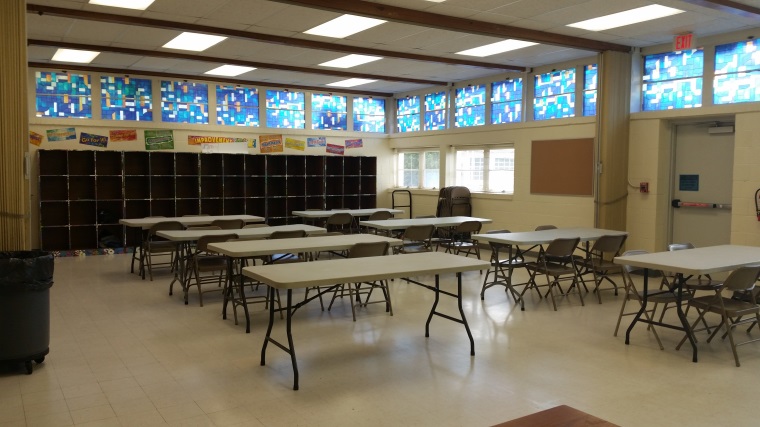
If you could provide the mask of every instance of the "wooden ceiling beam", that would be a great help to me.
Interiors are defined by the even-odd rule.
[[[760,15],[760,8],[755,7],[750,5],[729,0],[682,0],[688,3],[713,9],[744,17],[757,19]]]
[[[118,75],[133,75],[177,79],[212,82],[238,84],[249,86],[259,86],[286,89],[300,89],[311,90],[320,93],[342,93],[354,95],[364,95],[390,98],[394,94],[385,92],[378,92],[357,90],[345,91],[340,88],[329,88],[313,86],[293,85],[287,85],[271,82],[265,82],[236,79],[218,76],[192,75],[188,75],[177,73],[172,73],[115,68],[97,67],[82,65],[36,62],[28,62],[28,67],[33,68],[50,70],[75,71],[93,72],[100,73]]]
[[[27,12],[53,16],[133,26],[137,26],[203,33],[276,44],[313,49],[378,56],[435,63],[522,72],[526,71],[525,67],[504,64],[483,62],[391,51],[379,49],[364,48],[333,43],[287,37],[188,23],[177,22],[134,16],[129,16],[31,4],[27,4]]]
[[[632,52],[630,46],[541,31],[446,15],[439,14],[358,0],[269,0],[277,3],[281,3],[342,13],[346,13],[407,24],[472,34],[515,39],[576,49],[599,52],[608,51]]]
[[[358,73],[336,70],[292,66],[240,60],[164,51],[155,51],[89,44],[73,43],[45,40],[29,39],[26,44],[33,45],[107,52],[138,56],[171,58],[195,61],[243,66],[265,69],[281,70],[319,75],[378,80],[419,84],[436,86],[448,84],[442,81],[406,78],[381,75]]]

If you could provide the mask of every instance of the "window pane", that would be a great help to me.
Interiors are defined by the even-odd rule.
[[[484,150],[467,150],[465,151],[457,151],[456,156],[456,185],[468,187],[472,191],[484,191]]]
[[[749,40],[716,46],[715,61],[715,77],[713,82],[714,104],[726,104],[744,102],[755,102],[760,101],[760,43],[756,40]]]
[[[540,98],[534,99],[534,120],[541,120],[574,117],[575,94],[571,93],[552,97]]]
[[[491,100],[492,104],[491,119],[491,124],[498,124],[505,123],[520,122],[522,118],[521,116],[523,84],[522,78],[516,78],[492,83],[492,95]]]
[[[347,97],[343,96],[337,96],[318,94],[312,94],[312,129],[333,130],[347,130]]]
[[[574,117],[575,113],[574,107],[575,103],[575,69],[565,69],[535,76],[534,101],[533,99],[534,113],[534,120],[541,120]]]
[[[256,127],[260,126],[259,111],[259,93],[257,88],[218,85],[216,86],[217,112],[217,123],[221,125],[234,126],[251,126]]]
[[[419,169],[419,153],[403,153],[403,169]]]
[[[493,192],[514,193],[514,149],[500,149],[496,150],[491,150],[489,154],[489,174],[488,191]]]
[[[353,130],[361,132],[385,132],[385,100],[372,98],[355,97],[353,100]]]
[[[440,184],[440,152],[434,151],[424,153],[424,175],[423,188],[437,188]]]
[[[396,99],[397,113],[397,132],[405,132],[420,131],[420,100],[419,96],[406,96],[408,97]]]
[[[167,122],[201,124],[208,124],[208,85],[204,83],[196,83],[172,81],[161,81],[161,103],[162,121]]]
[[[443,91],[425,95],[425,130],[439,130],[446,129],[446,111],[447,105],[446,96],[446,92]]]
[[[286,128],[305,129],[305,97],[303,92],[267,90],[266,95],[267,121],[267,127],[276,128]]]
[[[398,185],[401,187],[419,187],[419,164],[420,154],[415,152],[409,152],[407,153],[400,153],[398,160]]]
[[[584,83],[583,116],[594,116],[596,115],[598,75],[597,64],[592,64],[584,67]]]
[[[704,55],[702,50],[692,50],[680,52],[671,52],[653,55],[649,55],[644,58],[644,72],[642,90],[642,109],[646,111],[701,107],[702,103],[702,94]]]
[[[148,79],[141,79],[119,76],[101,76],[100,80],[101,86],[101,118],[107,120],[152,121],[152,81]]]
[[[419,115],[406,115],[402,116],[397,116],[397,128],[398,132],[405,132],[420,131],[420,126]]]
[[[456,115],[455,127],[467,127],[485,125],[485,85],[472,85],[466,87],[457,89],[455,103],[457,107],[455,117]]]
[[[699,77],[703,75],[703,50],[697,49],[687,51],[663,53],[659,54],[645,56],[644,61],[644,72],[643,81],[648,82],[665,81],[695,77]]]
[[[90,75],[83,74],[46,72],[36,72],[36,117],[74,118],[92,118],[91,82]]]
[[[662,110],[682,108],[692,108],[701,106],[702,84],[702,78],[687,79],[661,82],[647,83],[643,84],[643,107],[644,111]]]
[[[505,102],[496,104],[492,104],[491,122],[493,124],[520,122],[522,118],[521,114],[522,112],[522,101],[513,101],[511,102]]]

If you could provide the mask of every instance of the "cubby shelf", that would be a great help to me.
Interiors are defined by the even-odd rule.
[[[150,152],[90,151],[82,150],[39,150],[40,244],[46,250],[96,249],[107,236],[112,243],[116,239],[124,246],[133,246],[133,233],[129,233],[117,222],[122,218],[137,218],[149,216],[216,215],[246,214],[266,217],[269,224],[277,225],[301,222],[300,218],[292,216],[292,210],[347,208],[376,208],[376,176],[377,166],[375,157],[349,157],[293,155],[208,154],[160,151]]]

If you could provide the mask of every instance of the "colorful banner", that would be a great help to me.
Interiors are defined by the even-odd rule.
[[[225,143],[248,142],[247,138],[237,138],[217,136],[188,136],[188,145],[199,145],[209,143]]]
[[[137,131],[133,129],[129,130],[110,130],[109,132],[110,142],[137,141]]]
[[[345,140],[345,145],[346,149],[357,148],[362,148],[363,146],[363,140],[361,139],[352,139],[350,140]]]
[[[99,147],[107,147],[108,141],[108,137],[99,135],[85,133],[83,131],[80,135],[79,143],[81,144]]]
[[[344,155],[345,147],[340,145],[332,144],[327,144],[326,147],[326,152],[333,154],[342,155]]]
[[[37,133],[30,130],[29,135],[29,143],[36,146],[40,146],[42,142],[43,135]]]
[[[260,135],[260,153],[266,153],[283,152],[283,146],[282,135]]]
[[[308,138],[307,139],[307,146],[310,147],[325,147],[326,145],[326,137],[310,137]]]
[[[291,138],[286,138],[285,143],[285,147],[288,148],[303,151],[305,151],[305,145],[306,145],[305,141]]]
[[[155,150],[170,149],[174,148],[173,130],[145,130],[144,133],[146,150],[150,151]]]
[[[256,144],[257,142],[256,138],[252,138],[248,140],[248,145],[247,143],[248,148],[256,148]]]
[[[66,128],[62,129],[51,129],[46,131],[48,141],[55,141],[76,140],[76,133],[75,128]]]

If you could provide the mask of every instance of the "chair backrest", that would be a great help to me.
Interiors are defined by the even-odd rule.
[[[557,227],[553,225],[540,225],[536,227],[535,230],[536,231],[546,230],[557,229]]]
[[[650,252],[643,250],[629,250],[624,252],[621,256],[638,255],[646,254]],[[629,274],[635,271],[644,270],[643,268],[629,265],[623,265],[623,269],[625,272]]]
[[[349,249],[348,258],[357,258],[379,256],[387,255],[390,243],[385,241],[381,241],[379,242],[372,242],[356,243]]]
[[[478,221],[467,221],[463,222],[456,227],[456,233],[479,233],[482,227],[482,223]]]
[[[547,257],[572,260],[572,256],[580,241],[580,238],[558,238],[552,241],[545,249],[545,254]]]
[[[232,239],[238,239],[238,235],[234,233],[228,233],[230,234],[216,235],[210,235],[202,236],[197,240],[196,248],[198,252],[208,252],[208,244],[214,243],[225,242]]]
[[[299,238],[306,237],[306,230],[281,230],[277,231],[273,231],[269,237],[270,240],[276,239]]]
[[[269,226],[265,223],[253,223],[251,224],[247,224],[243,226],[243,229],[258,228],[264,227],[268,227]]]
[[[417,241],[429,241],[432,237],[435,227],[432,225],[414,225],[407,228],[404,232],[403,236],[404,240]]]
[[[222,229],[242,229],[246,224],[244,220],[240,219],[218,219],[212,221],[211,225],[219,226]]]
[[[511,233],[511,231],[507,229],[499,229],[495,230],[490,230],[485,232],[485,234],[498,234]]]
[[[154,237],[157,231],[178,230],[184,230],[185,228],[181,222],[177,221],[162,221],[153,225],[149,230],[149,237]]]
[[[685,243],[673,243],[668,245],[668,251],[673,251],[690,249],[694,249],[696,247],[691,243],[687,242]]]
[[[732,271],[723,283],[725,288],[732,291],[748,291],[753,289],[760,274],[760,264],[742,267]]]
[[[614,257],[618,254],[627,238],[627,235],[604,235],[597,239],[592,247],[592,252],[602,255],[609,254]]]
[[[391,212],[387,211],[377,211],[373,213],[367,219],[371,221],[376,220],[386,220],[391,218],[392,216]]]
[[[351,233],[351,226],[353,222],[353,217],[350,213],[346,212],[336,212],[327,218],[325,225],[328,231],[341,231],[345,233]]]

